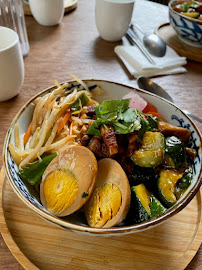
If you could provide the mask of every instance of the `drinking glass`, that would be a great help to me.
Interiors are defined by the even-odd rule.
[[[22,0],[0,0],[0,26],[2,26],[10,28],[14,30],[18,34],[19,38],[20,46],[23,56],[27,55],[29,51],[29,44],[27,34],[26,26],[25,22],[24,13],[22,2]],[[1,36],[0,39],[1,41]]]

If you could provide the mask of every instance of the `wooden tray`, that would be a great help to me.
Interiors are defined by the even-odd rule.
[[[77,7],[77,4],[78,0],[64,0],[65,12],[66,13],[70,12],[71,11]],[[27,5],[27,1],[24,2],[23,0],[23,4],[24,14],[27,15],[32,15],[29,5],[28,3]]]
[[[174,49],[179,55],[184,56],[189,59],[192,60],[199,62],[202,62],[202,48],[198,48],[184,43],[178,38],[176,33],[175,31],[169,23],[167,23],[162,25],[161,25],[156,29],[155,33],[159,35],[165,42],[168,45]]]
[[[201,196],[199,192],[186,208],[166,222],[159,226],[141,233],[128,235],[120,237],[105,238],[80,235],[55,226],[49,223],[38,216],[25,205],[20,200],[14,193],[5,177],[3,169],[0,174],[0,226],[2,235],[11,252],[22,266],[26,269],[42,269],[53,270],[68,269],[72,270],[88,269],[107,270],[105,269],[116,270],[125,269],[129,270],[148,269],[180,270],[184,269],[195,255],[201,243],[202,236],[201,215]]]

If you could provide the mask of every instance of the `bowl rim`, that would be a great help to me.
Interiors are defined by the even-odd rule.
[[[7,132],[5,137],[3,149],[3,164],[8,181],[14,191],[21,200],[32,210],[41,217],[47,220],[68,230],[83,233],[89,233],[92,235],[111,235],[126,234],[138,232],[151,228],[160,224],[179,212],[191,201],[198,191],[202,183],[201,179],[202,173],[202,161],[201,163],[200,172],[195,184],[192,188],[180,202],[169,209],[162,215],[154,219],[142,222],[138,224],[124,226],[120,226],[108,228],[93,228],[86,225],[78,225],[61,219],[61,218],[54,216],[47,212],[39,208],[24,197],[15,185],[12,179],[11,171],[8,165],[7,160],[8,150],[8,146],[11,136],[12,131],[16,122],[25,109],[38,97],[44,94],[49,91],[51,91],[57,86],[53,85],[41,91],[26,102],[20,109],[16,115],[13,119]],[[104,82],[121,86],[133,91],[147,94],[153,96],[158,99],[166,102],[176,108],[190,121],[198,136],[200,141],[200,147],[202,144],[202,137],[199,130],[189,117],[177,106],[169,101],[154,94],[141,89],[135,88],[131,86],[125,84],[107,80],[97,79],[82,79],[82,81],[87,82]],[[79,83],[74,80],[69,80],[62,83]]]
[[[185,0],[170,0],[168,4],[169,10],[171,12],[172,12],[180,17],[181,17],[193,23],[196,23],[202,26],[202,21],[201,21],[197,19],[186,16],[174,10],[173,10],[172,6],[176,3],[180,1],[184,2],[188,2]]]

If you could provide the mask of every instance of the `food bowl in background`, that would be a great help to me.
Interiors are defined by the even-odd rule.
[[[202,20],[197,19],[186,16],[174,10],[173,11],[173,6],[180,2],[181,3],[186,2],[188,1],[181,1],[171,0],[169,3],[169,13],[170,23],[176,32],[178,36],[179,39],[183,42],[189,45],[202,48]]]
[[[121,98],[126,94],[133,91],[157,108],[161,115],[171,124],[187,128],[191,131],[191,139],[192,147],[197,150],[197,154],[193,164],[194,168],[194,176],[191,184],[175,205],[168,209],[166,213],[156,218],[133,225],[120,225],[116,227],[106,228],[95,228],[89,227],[81,215],[72,215],[61,218],[55,216],[48,212],[30,190],[22,181],[18,175],[18,167],[13,160],[9,151],[9,142],[14,143],[14,127],[16,123],[19,123],[20,128],[19,133],[24,134],[31,120],[34,108],[33,101],[38,97],[54,89],[56,87],[51,87],[43,91],[26,103],[14,118],[8,131],[5,139],[3,153],[3,160],[6,174],[9,182],[14,191],[23,202],[24,203],[37,214],[53,224],[58,225],[68,230],[88,235],[105,236],[120,235],[139,232],[153,227],[160,224],[183,209],[192,199],[196,194],[200,187],[201,183],[202,161],[202,147],[201,149],[202,142],[200,133],[194,123],[178,107],[164,99],[142,90],[135,89],[131,87],[113,82],[101,80],[84,80],[88,87],[93,87],[98,84],[104,91],[104,94],[95,96],[95,99],[100,103],[104,100],[108,100],[117,98]],[[70,82],[71,86],[78,86],[78,82]]]

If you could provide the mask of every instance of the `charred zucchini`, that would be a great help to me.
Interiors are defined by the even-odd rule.
[[[164,150],[165,148],[165,143],[164,136],[159,132],[151,132],[149,131],[145,133],[142,140],[142,149],[147,150],[155,150],[159,149]]]
[[[176,185],[175,195],[177,198],[178,199],[182,196],[185,191],[189,186],[190,185],[193,178],[193,168],[194,167],[190,166],[185,170],[185,172],[182,178],[178,180],[177,184]]]
[[[165,212],[166,210],[161,203],[157,200],[153,194],[149,193],[144,185],[145,184],[141,184],[137,186],[133,186],[131,189],[132,193],[132,200],[131,204],[132,206],[130,210],[130,217],[133,222],[138,223],[145,221],[151,218],[157,217]]]
[[[140,149],[140,150],[135,151],[131,158],[136,165],[143,167],[155,167],[161,164],[161,163],[163,159],[163,151],[159,149],[160,150],[151,150],[147,151],[147,150]]]
[[[151,132],[149,131],[144,134],[142,141],[142,146],[140,150],[135,151],[131,157],[131,158],[136,165],[143,167],[155,167],[161,164],[162,161],[164,156],[165,144],[164,136],[159,132]]]
[[[175,164],[172,158],[171,158],[166,152],[164,156],[163,163],[162,161],[163,166],[170,168],[175,168]]]
[[[147,168],[138,166],[133,163],[131,172],[128,178],[131,186],[138,185],[142,183],[144,184],[149,191],[154,192],[154,188],[156,185],[157,177],[157,173],[156,168]]]
[[[177,199],[175,193],[176,186],[177,182],[181,177],[182,179],[183,174],[171,169],[167,170],[166,169],[162,169],[160,172],[159,178],[158,181],[158,188],[159,198],[163,204],[167,207],[171,207],[172,206],[176,203]]]
[[[164,157],[168,156],[170,157],[167,157],[167,163],[169,160],[169,166],[174,168],[177,169],[181,167],[184,167],[186,163],[186,156],[184,144],[180,139],[174,136],[173,136],[166,138],[166,145],[165,150],[166,156]]]

